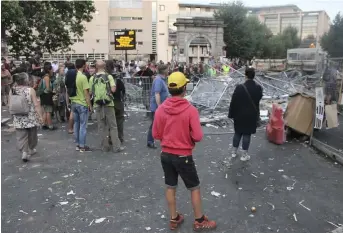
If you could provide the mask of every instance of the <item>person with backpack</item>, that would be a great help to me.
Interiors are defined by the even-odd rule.
[[[240,158],[241,161],[246,161],[250,160],[250,156],[248,153],[249,148],[251,139],[251,135],[256,133],[260,117],[260,112],[259,107],[263,94],[263,88],[259,84],[254,81],[255,75],[255,68],[246,68],[245,73],[246,79],[245,83],[237,86],[236,87],[232,96],[229,108],[228,118],[233,119],[235,132],[233,138],[233,145],[231,157],[234,158],[237,156],[238,148],[241,140],[242,142],[242,154]]]
[[[27,73],[23,72],[21,73],[15,74],[16,86],[12,88],[9,98],[9,111],[13,118],[13,125],[16,130],[17,147],[22,154],[22,159],[25,163],[29,160],[30,156],[36,153],[36,147],[38,142],[37,127],[39,127],[43,121],[42,111],[40,104],[37,99],[35,90],[31,87],[29,87],[29,77]]]
[[[118,138],[123,145],[124,141],[124,124],[125,118],[124,113],[124,101],[125,91],[126,91],[124,83],[121,79],[120,74],[119,72],[114,72],[115,66],[113,61],[112,60],[108,60],[107,62],[106,60],[106,69],[107,73],[112,75],[114,77],[116,86],[116,90],[113,94],[114,107],[118,131]]]
[[[73,114],[74,124],[74,133],[76,145],[76,150],[82,153],[92,151],[86,144],[87,125],[89,112],[92,112],[93,110],[90,99],[89,89],[89,85],[87,77],[82,73],[86,65],[86,61],[83,59],[77,59],[75,62],[76,70],[68,70],[66,77],[66,85],[69,98],[71,102],[71,110]]]
[[[89,83],[91,88],[91,92],[94,102],[95,107],[99,133],[101,134],[101,144],[103,151],[109,151],[110,147],[108,137],[108,131],[110,131],[110,135],[112,143],[113,151],[114,153],[118,153],[124,150],[124,147],[122,147],[118,136],[117,124],[115,114],[113,98],[113,94],[116,90],[116,86],[113,77],[109,74],[105,72],[105,62],[100,60],[96,62],[96,67],[97,71],[90,79]]]
[[[52,64],[49,62],[45,62],[43,72],[44,70],[44,75],[40,82],[38,87],[37,94],[40,98],[40,102],[44,111],[44,116],[43,114],[44,122],[44,123],[42,127],[44,129],[55,130],[56,128],[57,127],[53,126],[52,119],[53,105],[54,107],[53,98],[53,84],[51,80],[53,75],[53,73]]]
[[[58,69],[58,73],[56,74],[56,78],[54,82],[54,94],[55,92],[57,102],[55,106],[56,106],[56,115],[60,122],[65,122],[66,106],[66,96],[65,79],[64,66],[65,65],[61,64]]]
[[[176,210],[176,190],[178,183],[178,177],[180,176],[184,182],[186,187],[191,193],[191,202],[193,206],[194,216],[195,219],[193,225],[194,231],[208,230],[216,228],[216,222],[208,219],[202,212],[200,188],[200,184],[195,164],[192,155],[193,150],[196,142],[200,142],[203,136],[198,110],[193,106],[184,98],[186,93],[186,86],[189,81],[182,72],[174,72],[168,78],[168,90],[172,97],[163,102],[156,110],[152,133],[154,138],[161,141],[162,152],[160,157],[165,179],[166,189],[166,197],[169,209],[170,218],[169,223],[170,230],[176,230],[184,221],[184,216]]]

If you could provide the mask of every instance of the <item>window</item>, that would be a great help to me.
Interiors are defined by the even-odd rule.
[[[132,17],[120,17],[120,20],[124,21],[127,20],[132,20]]]
[[[143,42],[142,41],[138,41],[137,44],[139,45],[143,45]]]
[[[166,35],[163,33],[159,33],[159,35]]]
[[[142,20],[142,17],[139,17],[136,19],[141,20]]]
[[[190,12],[191,10],[191,8],[190,7],[186,7],[186,12]]]
[[[159,22],[165,22],[165,20],[159,20]]]
[[[73,39],[73,40],[75,44],[78,40],[77,39]]]
[[[212,10],[209,8],[205,8],[206,13],[207,12],[210,12]]]
[[[116,43],[114,42],[110,42],[110,45],[114,45]]]
[[[139,32],[143,32],[143,30],[142,29],[138,29],[135,31]]]
[[[142,0],[124,0],[126,1],[118,0],[110,0],[110,7],[113,8],[136,8],[134,9],[142,8],[143,4],[142,5]]]
[[[83,43],[84,43],[84,39],[79,39],[78,42]]]
[[[200,8],[195,8],[196,13],[197,12],[200,12]]]
[[[160,11],[165,11],[165,5],[160,5],[159,7]]]
[[[96,39],[96,42],[99,43],[101,41],[98,39]]]

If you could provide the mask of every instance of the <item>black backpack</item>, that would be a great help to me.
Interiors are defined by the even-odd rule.
[[[65,84],[67,88],[67,92],[69,97],[73,97],[76,96],[76,81],[77,71],[74,69],[72,69],[67,71],[65,80]]]

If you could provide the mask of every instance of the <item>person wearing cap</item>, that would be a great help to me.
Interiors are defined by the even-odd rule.
[[[162,64],[158,66],[158,73],[152,84],[152,86],[150,94],[150,101],[151,121],[152,121],[150,126],[149,129],[147,137],[147,145],[149,148],[156,149],[156,148],[152,134],[152,128],[154,120],[154,116],[155,112],[159,105],[163,103],[167,98],[169,94],[168,89],[166,84],[166,80],[168,72],[168,66]]]
[[[161,161],[165,179],[166,189],[166,197],[169,207],[170,221],[169,225],[171,230],[178,228],[184,221],[184,216],[176,211],[176,190],[178,183],[178,176],[180,176],[184,182],[186,187],[191,191],[191,196],[195,220],[193,226],[195,231],[206,229],[208,230],[216,228],[216,222],[210,220],[203,214],[201,204],[200,184],[192,153],[196,142],[200,142],[203,137],[198,110],[193,106],[184,98],[186,94],[186,86],[189,81],[182,72],[174,72],[168,78],[168,90],[172,97],[167,99],[156,111],[152,134],[154,138],[161,141],[162,152],[161,153]]]

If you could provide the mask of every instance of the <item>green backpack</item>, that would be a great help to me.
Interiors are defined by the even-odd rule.
[[[110,82],[109,84],[108,74],[97,74],[99,75],[95,75],[93,79],[92,91],[94,100],[94,104],[95,103],[100,106],[104,106],[109,104],[113,101],[113,97],[111,91]]]
[[[46,88],[45,82],[43,78],[42,78],[39,83],[36,91],[36,95],[37,97],[41,96],[44,92]]]

